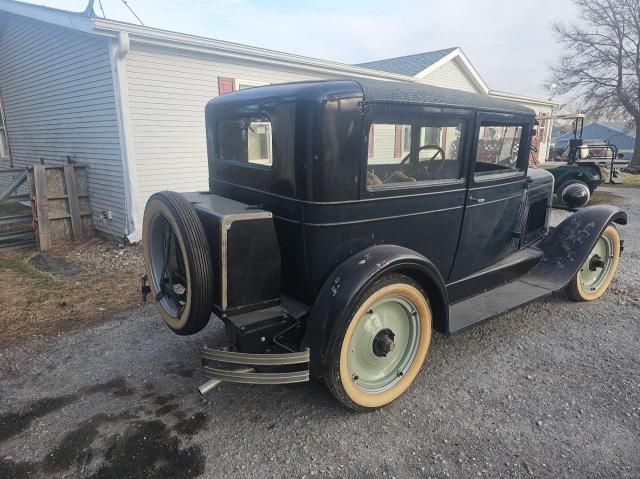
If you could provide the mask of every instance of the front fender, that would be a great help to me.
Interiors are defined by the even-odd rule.
[[[333,348],[338,347],[339,339],[349,320],[348,314],[361,299],[366,288],[382,276],[392,272],[406,274],[418,282],[428,293],[434,316],[434,326],[438,331],[446,328],[448,317],[448,300],[443,278],[434,264],[423,256],[409,249],[393,245],[376,245],[368,248],[350,257],[335,269],[323,284],[310,313],[302,345],[311,349],[311,369],[315,376],[321,376],[326,373]]]
[[[555,291],[565,287],[578,271],[607,225],[612,222],[624,225],[628,222],[626,213],[617,207],[609,205],[598,205],[584,208],[574,213],[558,225],[539,245],[544,254],[542,260],[526,277],[526,282]]]

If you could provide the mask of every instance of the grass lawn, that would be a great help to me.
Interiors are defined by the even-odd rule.
[[[623,184],[619,184],[611,185],[607,183],[603,183],[603,186],[619,187],[623,188],[627,188],[640,187],[640,174],[638,175],[628,173],[620,172],[618,178],[621,178],[624,182]],[[543,163],[537,166],[543,169],[552,169],[558,165],[551,165]],[[603,179],[608,182],[609,176],[609,169],[602,169]]]
[[[623,197],[612,192],[604,191],[597,189],[591,197],[589,202],[587,206],[603,204],[608,204],[618,206],[623,206],[628,201]],[[557,195],[553,195],[553,205],[558,207],[562,207],[564,206],[558,199]]]
[[[625,183],[617,185],[613,185],[607,184],[606,186],[627,188],[640,187],[640,174],[635,174],[625,173],[621,172],[619,178],[622,178]],[[604,177],[608,179],[608,174]]]
[[[66,331],[81,329],[102,319],[110,317],[113,313],[139,305],[141,301],[138,281],[144,270],[141,248],[137,246],[123,247],[105,240],[95,239],[79,245],[69,245],[52,252],[42,253],[27,251],[0,252],[0,275],[3,279],[3,285],[0,291],[0,302],[2,309],[0,316],[0,352],[3,345],[20,339],[45,335],[56,335]]]

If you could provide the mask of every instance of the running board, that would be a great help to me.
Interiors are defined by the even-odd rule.
[[[202,352],[203,374],[211,379],[197,389],[202,397],[223,382],[229,382],[247,384],[285,384],[305,382],[309,381],[309,368],[310,354],[308,349],[300,352],[271,354],[258,354],[233,352],[203,347]],[[272,372],[256,372],[255,368],[246,366],[264,367],[294,366],[299,365],[302,369],[292,371]],[[208,361],[245,366],[239,369],[225,369],[209,366]]]
[[[546,296],[552,293],[552,290],[527,283],[521,280],[517,280],[499,287],[450,305],[449,310],[449,334],[456,334],[472,326],[525,305],[532,301]]]

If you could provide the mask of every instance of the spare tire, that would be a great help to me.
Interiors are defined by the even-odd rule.
[[[568,180],[559,186],[557,193],[558,199],[566,206],[570,208],[576,208],[585,206],[590,201],[591,191],[587,184],[579,180]]]
[[[184,196],[176,192],[164,191],[152,195],[146,205],[144,214],[142,239],[145,265],[151,291],[155,298],[158,309],[166,324],[178,335],[188,335],[197,333],[205,327],[211,315],[213,304],[213,275],[211,257],[208,241],[202,225],[193,206]]]

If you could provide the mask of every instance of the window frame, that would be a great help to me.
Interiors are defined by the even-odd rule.
[[[514,114],[497,114],[479,112],[476,121],[475,133],[473,136],[473,146],[469,163],[469,176],[471,184],[481,184],[497,180],[506,179],[523,178],[527,175],[528,157],[528,151],[526,155],[523,146],[526,142],[530,140],[532,123],[530,118]],[[503,126],[513,126],[522,128],[516,165],[516,169],[499,170],[481,175],[476,175],[475,169],[477,158],[480,136],[480,131],[482,127],[501,127]]]
[[[431,190],[439,190],[464,189],[467,185],[469,152],[473,141],[472,134],[474,130],[474,110],[433,107],[413,105],[409,107],[402,105],[386,105],[390,108],[382,114],[378,112],[372,112],[371,107],[367,109],[364,121],[364,131],[366,131],[384,116],[398,116],[397,124],[403,125],[421,121],[421,127],[428,126],[440,127],[445,126],[455,126],[458,122],[461,126],[460,142],[458,149],[458,160],[460,164],[460,178],[454,179],[439,179],[381,185],[367,185],[366,181],[368,170],[368,156],[369,146],[367,137],[363,146],[364,155],[361,165],[360,198],[390,197],[417,194]]]
[[[6,126],[6,117],[3,104],[3,99],[4,98],[0,97],[0,136],[4,139],[4,143],[6,146],[8,156],[0,156],[0,161],[5,161],[9,162],[12,167],[12,157],[10,144]]]
[[[234,91],[238,91],[247,89],[260,86],[265,86],[271,84],[268,82],[259,81],[251,80],[246,80],[234,78]],[[244,85],[249,88],[240,88],[241,85]]]
[[[253,117],[245,115],[218,118],[215,125],[214,132],[215,157],[217,162],[224,164],[245,168],[250,168],[265,171],[269,171],[274,167],[275,159],[274,150],[275,152],[273,137],[273,121],[270,115],[262,112],[260,114],[261,119],[259,121],[257,116]],[[270,134],[269,151],[271,157],[271,164],[265,164],[250,162],[248,156],[248,148],[247,151],[247,161],[243,162],[223,158],[220,153],[221,142],[219,141],[220,131],[220,123],[224,121],[233,121],[248,120],[253,123],[269,123]]]
[[[260,161],[268,160],[268,163],[258,163],[250,161],[248,157],[247,163],[254,165],[259,165],[271,168],[273,165],[273,129],[271,121],[256,121],[250,123],[268,127],[268,138],[269,140],[267,146],[268,154],[267,158],[260,158]]]

